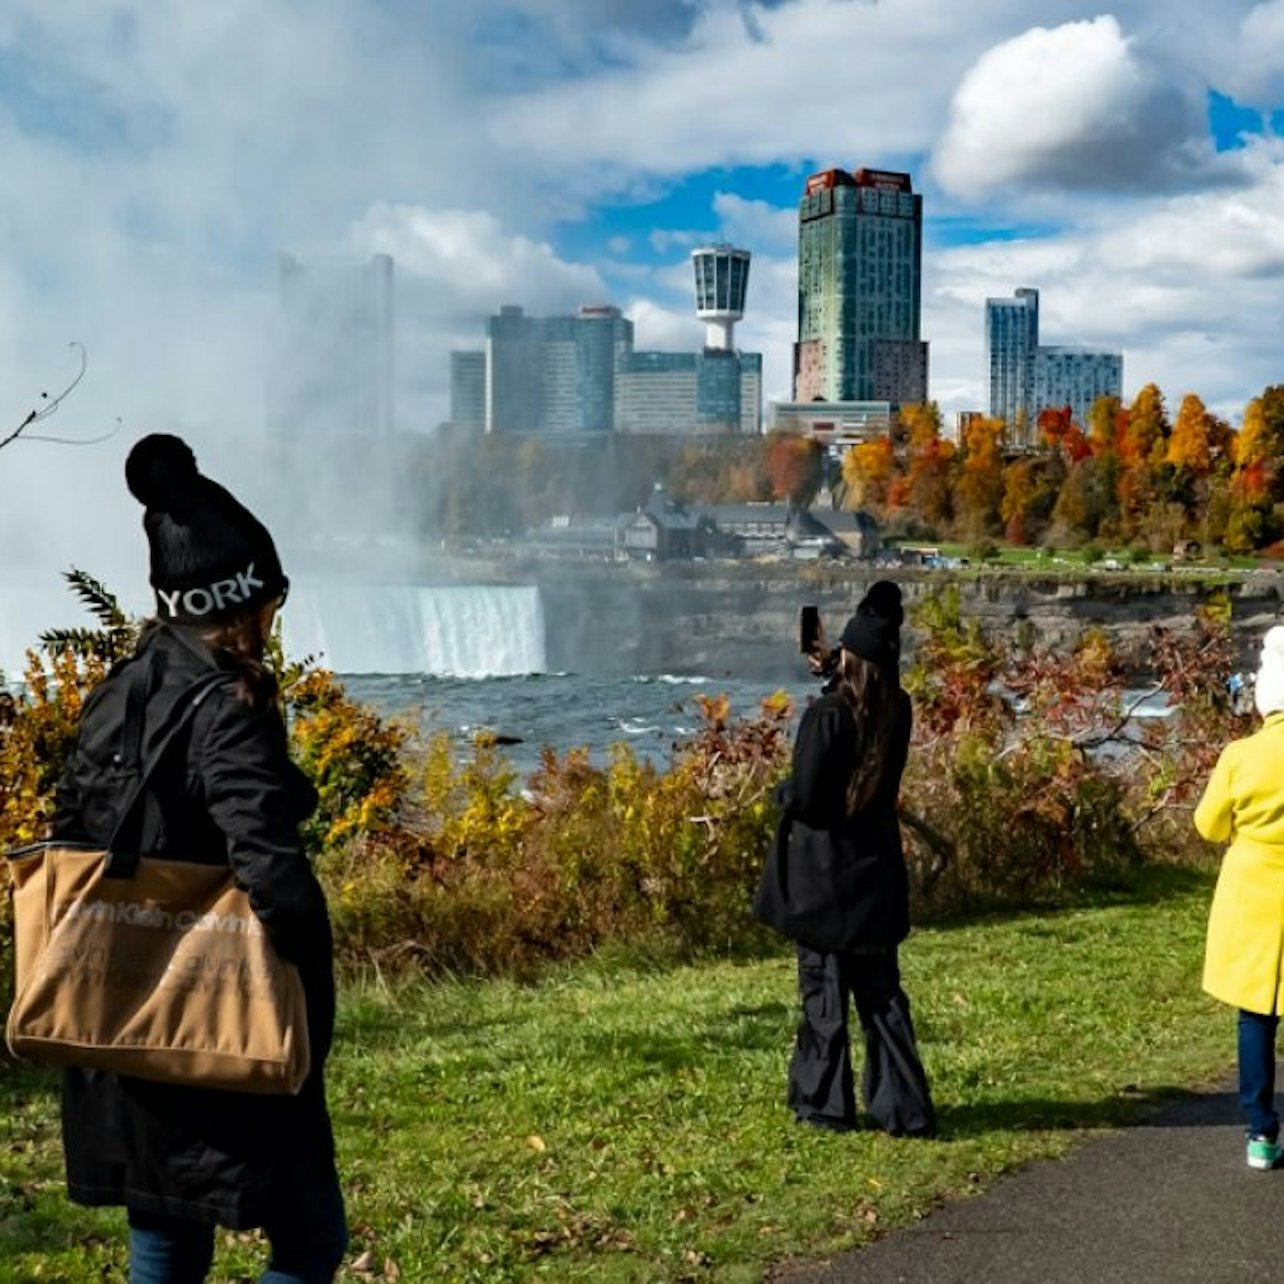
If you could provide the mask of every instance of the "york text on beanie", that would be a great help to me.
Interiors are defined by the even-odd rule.
[[[156,592],[162,616],[176,618],[184,615],[196,617],[223,613],[231,607],[247,607],[255,601],[254,590],[267,588],[265,582],[256,576],[252,561],[244,572],[238,571],[232,579],[220,579],[207,587],[197,586],[184,590],[167,590],[157,587]]]

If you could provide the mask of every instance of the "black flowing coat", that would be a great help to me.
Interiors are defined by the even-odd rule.
[[[875,798],[856,815],[847,815],[846,790],[856,764],[856,726],[851,708],[836,691],[820,696],[804,711],[794,743],[791,775],[777,790],[780,815],[774,846],[768,858],[754,908],[758,917],[800,944],[824,952],[877,951],[896,947],[909,932],[908,883],[896,803],[912,730],[912,709],[907,693],[898,691],[887,764]]]
[[[285,724],[276,709],[254,710],[238,698],[234,681],[217,684],[167,751],[154,777],[142,849],[172,859],[230,865],[278,953],[298,966],[306,993],[312,1071],[297,1095],[260,1095],[153,1083],[102,1072],[68,1070],[63,1081],[63,1138],[69,1196],[84,1205],[119,1205],[241,1229],[264,1224],[285,1188],[305,1189],[334,1179],[334,1145],[324,1096],[323,1069],[333,1035],[335,1004],[331,930],[324,895],[301,845],[297,828],[316,806],[316,792],[288,756]],[[117,666],[86,700],[76,745],[59,786],[53,837],[106,846],[118,819],[120,789],[112,786],[111,758],[120,746],[127,688],[137,665],[148,664],[154,676],[144,720],[143,758],[176,702],[195,680],[219,668],[213,655],[190,629],[161,625],[146,632],[135,656]]]

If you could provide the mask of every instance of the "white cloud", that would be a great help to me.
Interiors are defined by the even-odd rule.
[[[719,219],[722,237],[734,244],[749,247],[777,250],[795,247],[797,239],[797,212],[793,208],[781,209],[761,200],[748,200],[732,192],[719,191],[715,195],[712,208]]]
[[[575,310],[582,303],[600,301],[607,291],[596,268],[562,261],[547,242],[539,242],[520,234],[506,234],[495,217],[484,211],[432,210],[415,206],[394,206],[381,202],[371,207],[349,230],[348,242],[360,252],[392,254],[400,271],[429,280],[437,294],[437,312],[443,316],[485,316],[504,303],[518,303],[535,312]]]
[[[1269,109],[1277,108],[1284,97],[1284,0],[1268,0],[1254,6],[1246,16],[1227,54],[1217,65],[1222,90],[1245,102]]]
[[[678,351],[693,351],[702,341],[703,327],[694,314],[694,309],[683,310],[661,304],[650,298],[638,298],[629,302],[623,310],[633,322],[635,330],[635,348],[639,350]]]
[[[876,4],[847,0],[799,0],[755,11],[748,25],[735,6],[718,5],[703,11],[682,44],[637,44],[625,64],[608,67],[596,76],[544,87],[498,109],[491,138],[564,168],[566,185],[579,192],[587,180],[610,185],[630,170],[670,175],[715,164],[762,163],[825,154],[857,159],[914,151],[929,144],[953,82],[932,70],[983,52],[987,11],[1006,6],[980,0],[968,5],[915,0]]]
[[[1145,62],[1125,37],[1116,18],[1109,15],[1052,28],[1034,28],[987,51],[962,80],[952,102],[949,123],[934,152],[932,169],[945,191],[967,198],[981,198],[1007,183],[1085,190],[1149,192],[1231,178],[1233,165],[1212,155],[1202,97],[1203,87]]]

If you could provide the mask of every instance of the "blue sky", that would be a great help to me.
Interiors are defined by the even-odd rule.
[[[0,368],[12,418],[70,370],[69,341],[87,346],[90,372],[60,420],[68,430],[92,431],[119,418],[129,434],[172,428],[217,451],[230,434],[262,432],[278,251],[331,258],[391,252],[397,264],[399,406],[403,427],[425,431],[445,416],[448,351],[480,344],[484,317],[505,302],[546,314],[605,299],[633,316],[642,347],[691,348],[703,333],[691,310],[688,250],[704,239],[729,239],[754,251],[748,310],[737,340],[764,355],[767,396],[786,397],[795,311],[795,206],[807,173],[829,166],[907,168],[925,199],[924,336],[931,344],[931,392],[947,413],[985,405],[982,302],[1025,285],[1040,288],[1045,342],[1105,344],[1124,350],[1126,394],[1155,380],[1174,406],[1190,390],[1235,420],[1247,399],[1284,376],[1280,344],[1284,267],[1284,0],[1119,0],[1107,8],[1066,0],[779,0],[236,0],[207,5],[83,0],[9,0],[0,14],[0,162],[9,181],[0,216]]]

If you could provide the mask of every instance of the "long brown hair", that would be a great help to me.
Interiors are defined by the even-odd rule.
[[[278,684],[275,675],[265,666],[264,655],[267,633],[263,609],[258,608],[212,626],[201,633],[202,639],[214,654],[220,666],[238,674],[237,695],[242,702],[256,709],[265,709],[277,704]]]
[[[871,662],[844,647],[840,653],[837,692],[852,712],[856,731],[855,765],[847,790],[847,813],[854,816],[868,806],[877,793],[884,776],[888,759],[898,686],[895,670]]]

